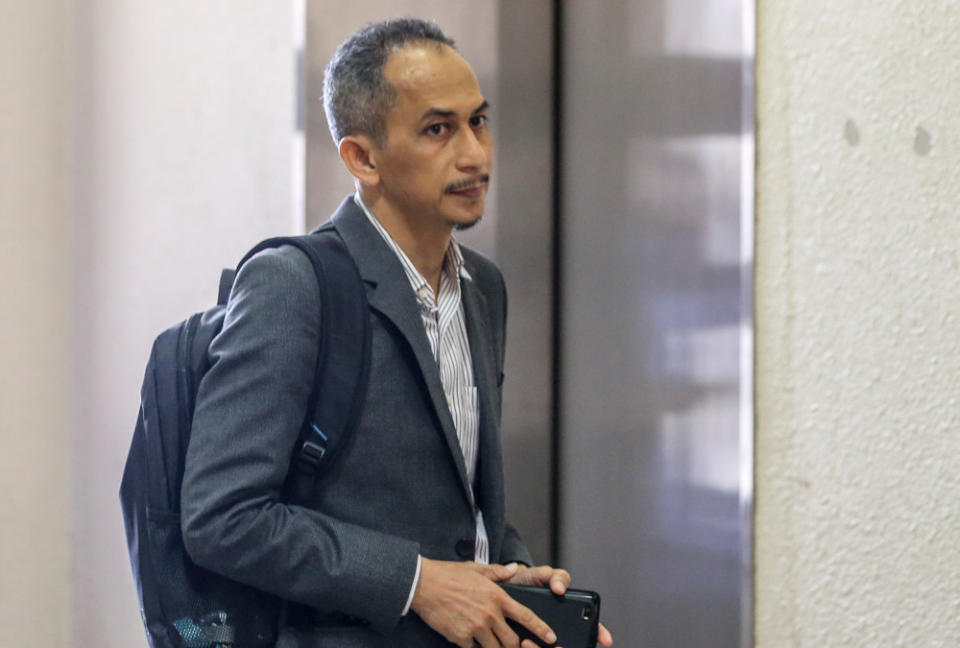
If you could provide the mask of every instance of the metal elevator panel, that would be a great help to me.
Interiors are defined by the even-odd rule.
[[[750,378],[742,360],[749,350],[748,282],[752,248],[741,246],[741,216],[752,211],[752,171],[744,161],[752,154],[752,124],[743,119],[753,95],[748,76],[753,52],[746,44],[752,9],[740,0],[629,0],[603,3],[562,2],[562,58],[560,211],[559,536],[560,560],[580,585],[599,590],[603,597],[602,616],[614,632],[618,646],[738,646],[750,644],[749,582],[750,527],[741,501],[750,497],[750,473],[749,438],[740,439],[744,421],[750,421]]]

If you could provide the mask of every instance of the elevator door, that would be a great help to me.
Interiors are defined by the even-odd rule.
[[[749,434],[750,411],[749,338],[750,245],[741,247],[741,216],[750,212],[752,134],[741,92],[749,89],[750,47],[744,45],[745,6],[740,0],[633,0],[603,3],[561,2],[560,202],[559,513],[559,559],[582,583],[603,592],[602,616],[614,630],[619,646],[738,646],[749,642],[749,551],[749,510],[740,503],[749,501]]]

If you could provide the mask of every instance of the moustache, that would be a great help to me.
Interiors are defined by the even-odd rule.
[[[484,174],[480,176],[455,182],[447,185],[444,190],[445,193],[449,193],[461,191],[484,185],[489,182],[489,174]]]

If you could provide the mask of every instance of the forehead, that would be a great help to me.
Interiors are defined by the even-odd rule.
[[[467,62],[454,50],[447,46],[430,43],[408,45],[391,54],[384,66],[384,75],[397,91],[400,101],[398,107],[413,110],[436,108],[459,111],[472,112],[484,100],[474,73]]]

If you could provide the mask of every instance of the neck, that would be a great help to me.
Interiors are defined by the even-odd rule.
[[[375,188],[361,187],[360,194],[364,203],[433,288],[436,296],[439,292],[439,285],[444,259],[452,237],[452,226],[426,222],[417,215],[408,214],[387,201]]]

